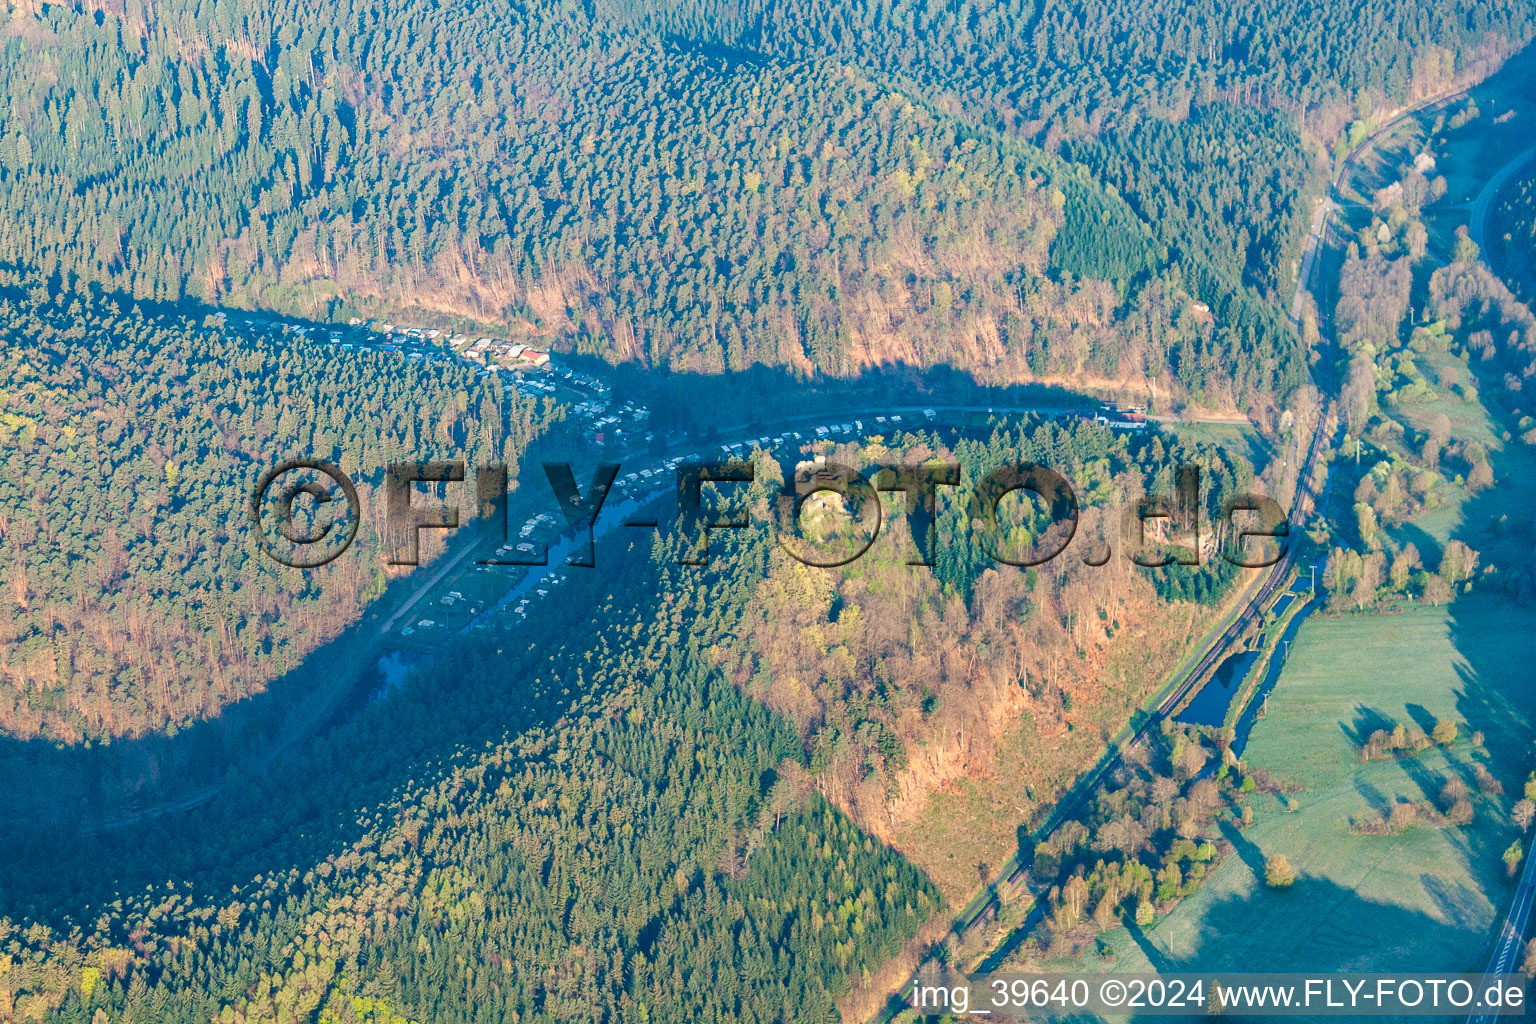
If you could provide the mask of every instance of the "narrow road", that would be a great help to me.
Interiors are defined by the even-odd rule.
[[[462,550],[449,557],[444,557],[442,567],[432,566],[437,570],[431,573],[419,586],[414,594],[399,607],[387,621],[382,624],[377,632],[377,636],[381,638],[390,632],[401,617],[409,613],[418,602],[451,571],[462,568],[464,564],[477,549],[474,545],[466,545]]]
[[[1313,275],[1315,264],[1323,246],[1328,220],[1345,202],[1339,190],[1353,170],[1359,159],[1381,138],[1406,120],[1429,110],[1435,109],[1467,94],[1467,89],[1461,89],[1451,93],[1427,99],[1393,114],[1388,122],[1373,133],[1342,160],[1335,170],[1326,193],[1318,202],[1314,210],[1298,273],[1296,290],[1291,303],[1289,317],[1293,326],[1299,330],[1304,296],[1310,292],[1308,285]]]
[[[1297,285],[1290,308],[1289,318],[1293,328],[1300,334],[1301,320],[1305,298],[1310,292],[1308,285],[1313,276],[1327,222],[1336,208],[1331,191],[1317,204],[1312,217],[1309,234],[1305,244],[1297,279]]]
[[[1469,207],[1469,235],[1486,262],[1486,219],[1489,207],[1507,181],[1536,154],[1536,147],[1530,147],[1502,166],[1480,191]]]
[[[1536,856],[1527,854],[1523,871],[1511,906],[1500,931],[1486,971],[1487,975],[1510,973],[1516,969],[1523,939],[1533,905],[1536,901]],[[1468,1016],[1468,1024],[1492,1024],[1497,1018],[1494,1013],[1476,1012]]]
[[[1361,157],[1381,138],[1406,120],[1430,110],[1434,110],[1466,95],[1470,89],[1462,88],[1454,92],[1426,99],[1393,114],[1388,122],[1372,134],[1345,157],[1336,170],[1330,190],[1338,200],[1343,198],[1336,191]]]

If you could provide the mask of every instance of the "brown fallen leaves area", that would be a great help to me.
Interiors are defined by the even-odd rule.
[[[744,690],[796,723],[809,750],[818,790],[871,832],[927,870],[951,901],[965,902],[978,882],[976,856],[999,868],[1016,839],[1016,829],[1055,792],[1027,795],[1019,761],[1037,782],[1070,777],[1092,760],[1126,710],[1151,690],[1181,648],[1180,640],[1218,610],[1165,605],[1142,573],[1116,562],[1097,570],[1065,557],[1042,568],[1032,588],[1024,571],[1005,566],[986,571],[969,600],[945,588],[931,571],[872,554],[836,574],[778,555],[752,601],[731,670]],[[996,835],[930,835],[923,825],[936,804],[978,786],[1008,803],[996,817]]]

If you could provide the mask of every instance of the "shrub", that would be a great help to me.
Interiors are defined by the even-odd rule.
[[[1493,796],[1499,796],[1503,794],[1502,784],[1493,776],[1485,766],[1479,764],[1474,767],[1474,775],[1479,788],[1486,794]]]

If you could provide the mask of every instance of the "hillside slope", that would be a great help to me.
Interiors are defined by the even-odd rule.
[[[396,1],[385,7],[324,0],[277,12],[238,0],[201,4],[172,0],[147,15],[60,7],[12,10],[0,87],[0,259],[50,275],[56,288],[81,280],[136,298],[245,305],[319,317],[354,308],[422,308],[498,322],[562,348],[687,372],[717,373],[757,364],[846,377],[874,364],[951,365],[1002,381],[1077,374],[1167,376],[1169,386],[1192,394],[1219,382],[1225,403],[1292,388],[1300,375],[1282,323],[1241,294],[1235,277],[1204,270],[1200,252],[1171,256],[1122,201],[1030,145],[948,112],[840,57],[725,57],[572,11]],[[1212,328],[1180,320],[1191,292],[1219,309]]]

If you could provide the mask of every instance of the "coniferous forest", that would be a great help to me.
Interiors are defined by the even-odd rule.
[[[348,560],[302,576],[259,555],[242,509],[258,474],[279,454],[302,452],[366,474],[365,490],[388,461],[467,455],[482,464],[500,459],[513,464],[547,423],[548,411],[450,364],[413,364],[405,372],[388,355],[357,356],[299,340],[242,335],[218,322],[146,314],[130,303],[69,294],[38,304],[18,288],[0,296],[6,403],[3,419],[6,468],[0,488],[8,554],[7,587],[11,610],[3,623],[4,681],[0,685],[0,725],[10,736],[76,742],[184,726],[252,694],[334,635],[385,589],[387,578],[379,559]],[[366,544],[377,553],[378,523],[365,526]]]
[[[1499,55],[1528,32],[1525,10],[1473,5],[1449,34],[1430,4],[1396,3],[1370,34],[1342,31],[1359,16],[1344,3],[1244,15],[1214,8],[1001,9],[981,18],[937,3],[898,14],[877,4],[728,16],[705,5],[487,8],[470,5],[308,3],[282,9],[224,0],[108,10],[54,5],[12,18],[0,113],[0,259],[37,268],[61,287],[87,282],[138,299],[211,301],[315,316],[373,301],[505,318],[607,359],[719,373],[758,363],[842,376],[883,361],[939,362],[1012,374],[1172,372],[1192,391],[1222,380],[1225,400],[1247,402],[1300,381],[1282,326],[1247,293],[1272,293],[1294,273],[1303,155],[1297,115],[1313,110],[1314,132],[1328,144],[1367,110],[1425,93]],[[1114,321],[1145,308],[1159,321],[1176,312],[1182,291],[1220,310],[1213,338],[1153,328],[1148,351],[1127,351]],[[1081,161],[1100,177],[1081,179],[1062,158]]]
[[[1075,820],[1019,846],[1253,578],[1217,556],[1233,538],[1218,525],[1199,566],[1138,567],[1123,557],[1117,515],[1199,466],[1204,487],[1147,547],[1173,553],[1230,498],[1255,489],[1289,501],[1322,421],[1316,307],[1288,320],[1310,218],[1335,165],[1391,112],[1486,76],[1536,35],[1530,0],[1306,0],[1294,4],[1076,0],[752,1],[111,0],[64,4],[14,0],[0,15],[0,867],[0,1022],[362,1024],[521,1022],[825,1022],[865,1019],[1016,849],[1054,895],[1050,929],[1071,931],[1062,893],[1092,894],[1108,923],[1192,890],[1218,853],[1192,838],[1240,776],[1201,774],[1223,742],[1170,728],[1085,813],[1106,841]],[[508,465],[516,503],[544,457],[590,462],[717,451],[723,426],[740,427],[757,479],[714,499],[751,525],[714,533],[712,566],[689,567],[676,523],[602,540],[599,572],[577,571],[510,632],[467,623],[434,648],[420,639],[462,594],[412,606],[463,551],[435,537],[419,570],[387,564],[382,467],[402,461]],[[781,454],[913,467],[959,462],[963,492],[1000,465],[1038,461],[1072,479],[1084,512],[1072,557],[1042,567],[1001,564],[960,490],[937,502],[938,558],[908,565],[903,524],[865,560],[827,571],[780,552],[770,526],[786,470],[762,444],[816,395],[852,419],[865,392],[908,411]],[[263,557],[244,508],[262,470],[294,454],[336,463],[357,480],[365,513],[349,556],[310,571]],[[1341,269],[1346,295],[1327,315],[1348,352],[1368,351],[1407,314],[1408,265],[1354,249]],[[635,389],[542,391],[447,344],[480,336]],[[1428,305],[1510,335],[1509,294],[1461,259],[1430,278]],[[987,803],[1003,825],[930,843],[947,798]],[[1010,551],[1061,536],[1042,508],[1017,502],[999,516]],[[1514,250],[1531,248],[1532,180],[1507,194]],[[974,392],[975,417],[951,431],[920,410]],[[592,419],[627,401],[632,434],[577,424],[577,397]],[[442,328],[406,359],[394,321]],[[1381,571],[1338,547],[1334,581]],[[1103,401],[1130,394],[1160,420]]]

